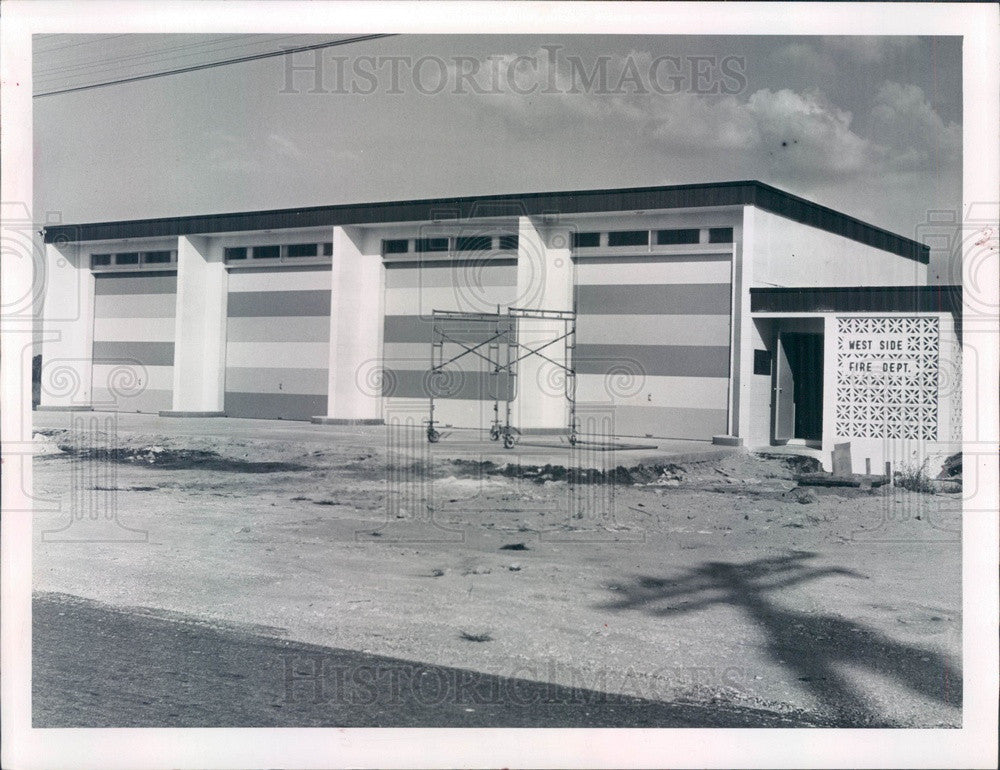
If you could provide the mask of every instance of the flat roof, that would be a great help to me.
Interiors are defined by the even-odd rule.
[[[925,264],[929,262],[929,248],[912,240],[755,180],[632,188],[550,192],[391,201],[313,207],[50,226],[43,229],[44,243],[61,243],[223,233],[343,225],[363,225],[512,216],[527,216],[751,205],[798,222]]]

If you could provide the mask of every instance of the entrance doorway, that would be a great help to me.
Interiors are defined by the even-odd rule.
[[[777,443],[793,440],[822,441],[824,340],[822,333],[806,332],[791,332],[778,330],[775,342],[775,363],[772,387],[772,442]]]

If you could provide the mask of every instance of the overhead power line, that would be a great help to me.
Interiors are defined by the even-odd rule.
[[[303,46],[210,62],[169,70],[62,89],[35,94],[34,98],[50,96],[75,92],[103,87],[147,80],[172,75],[198,71],[211,68],[316,50],[331,47],[395,36],[394,34],[371,34]]]
[[[101,44],[109,40],[119,38],[126,37],[126,34],[108,35],[95,36],[95,38],[71,43],[66,45],[46,46],[38,44],[53,38],[68,37],[78,37],[78,35],[68,34],[64,35],[56,34],[48,35],[43,34],[34,36],[32,46],[33,51],[37,53],[49,53],[83,46]]]
[[[260,36],[268,38],[265,42],[275,43],[285,40],[298,38],[302,35],[272,36],[233,35],[222,37],[213,37],[209,39],[166,48],[161,50],[113,56],[73,65],[59,65],[49,68],[34,68],[36,79],[40,76],[81,74],[85,70],[107,70],[110,74],[116,66],[133,64],[137,62],[144,64],[165,64],[169,60],[195,55],[233,53],[238,49],[261,44]],[[235,45],[223,45],[237,40],[242,41]],[[39,51],[44,54],[49,51]]]

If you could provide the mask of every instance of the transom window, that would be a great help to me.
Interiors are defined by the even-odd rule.
[[[412,253],[471,252],[518,251],[519,237],[517,233],[503,233],[498,235],[486,234],[474,234],[450,236],[440,236],[409,239],[382,239],[382,256]]]
[[[420,238],[415,240],[415,251],[419,253],[438,252],[449,251],[449,237],[435,237],[433,238]]]
[[[332,242],[311,242],[292,244],[261,244],[245,246],[224,247],[224,259],[227,264],[244,264],[264,261],[271,263],[309,259],[328,258],[332,256],[333,248]]]
[[[614,247],[619,246],[635,246],[639,245],[646,246],[649,244],[649,230],[636,230],[634,231],[613,231],[608,233],[608,246]]]
[[[497,243],[497,248],[500,250],[505,250],[514,251],[518,250],[519,244],[519,235],[515,233],[513,234],[505,234],[498,236]]]
[[[487,251],[492,248],[493,240],[491,236],[460,236],[456,238],[456,251]]]
[[[406,239],[388,239],[382,241],[382,254],[392,254],[407,253],[409,250],[410,242]]]
[[[287,256],[290,258],[314,257],[319,255],[319,245],[314,242],[309,244],[291,244],[287,246]]]
[[[670,245],[695,244],[699,243],[700,237],[700,230],[696,228],[688,228],[686,229],[676,229],[658,230],[656,240],[657,245]]]
[[[169,268],[176,264],[177,254],[176,250],[160,250],[93,253],[89,256],[91,268],[98,269],[142,269],[148,267]]]
[[[600,232],[577,232],[573,233],[572,244],[574,248],[594,248],[600,245]]]
[[[653,251],[658,247],[686,246],[704,244],[732,244],[734,237],[734,227],[718,227],[706,228],[694,227],[663,229],[577,232],[572,235],[573,249],[587,249],[592,255],[595,250],[607,248],[616,249],[636,247],[646,247]]]

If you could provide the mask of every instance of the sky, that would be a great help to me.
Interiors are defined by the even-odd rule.
[[[56,212],[63,222],[85,222],[431,197],[658,185],[757,179],[909,237],[918,237],[931,211],[961,211],[962,127],[961,39],[956,37],[624,36],[402,35],[305,53],[34,99],[36,213]],[[78,83],[82,66],[100,75],[129,72],[139,36],[118,35],[67,46],[63,35],[58,71],[47,76],[46,87]],[[112,62],[102,70],[94,70],[95,50]],[[160,67],[190,60],[159,55]],[[174,49],[198,36],[170,36]],[[295,45],[296,39],[285,36],[272,45]],[[288,61],[304,69],[289,73]]]

